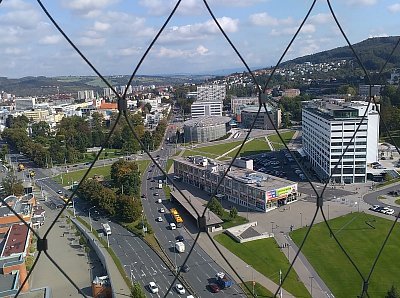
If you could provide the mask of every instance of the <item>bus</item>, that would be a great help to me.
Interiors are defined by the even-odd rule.
[[[109,224],[107,223],[103,223],[102,226],[103,230],[105,235],[107,236],[111,235],[111,229]]]
[[[177,227],[182,227],[183,223],[183,219],[182,218],[179,214],[176,208],[171,208],[170,211],[171,215],[173,218],[174,222],[175,222]]]

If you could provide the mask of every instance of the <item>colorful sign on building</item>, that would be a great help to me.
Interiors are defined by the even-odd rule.
[[[290,194],[293,193],[297,192],[297,184],[296,184],[289,186],[273,190],[267,192],[267,199],[271,199],[276,198],[285,197]]]

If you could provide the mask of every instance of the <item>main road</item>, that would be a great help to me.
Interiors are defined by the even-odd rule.
[[[172,207],[176,207],[166,199],[164,191],[158,188],[159,180],[165,182],[165,178],[160,170],[152,162],[143,177],[142,184],[142,193],[147,195],[142,200],[144,211],[148,221],[149,221],[160,244],[173,262],[176,270],[180,269],[188,253],[194,242],[194,236],[184,227],[173,230],[169,229],[169,224],[172,220],[169,210]],[[180,272],[189,283],[195,291],[196,295],[200,297],[213,297],[216,295],[220,297],[245,296],[240,288],[236,285],[230,288],[223,290],[216,294],[210,292],[207,284],[215,282],[215,274],[224,270],[210,258],[206,252],[202,250],[200,246],[196,245],[193,250],[187,263],[190,269],[188,272]],[[166,162],[170,155],[173,149],[171,144],[164,142],[161,149],[158,152],[152,153],[159,164],[164,170],[166,167]],[[185,252],[181,253],[177,252],[174,247],[177,236],[183,236],[185,245]],[[162,222],[155,221],[159,217],[163,218]],[[166,213],[160,213],[161,208],[165,209]],[[160,198],[163,203],[157,203]],[[167,136],[172,132],[167,131]]]

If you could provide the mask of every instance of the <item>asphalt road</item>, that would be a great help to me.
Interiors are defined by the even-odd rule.
[[[165,180],[161,171],[151,163],[143,178],[142,185],[142,193],[146,194],[146,198],[142,199],[144,211],[148,220],[152,226],[155,234],[160,243],[179,270],[187,256],[188,252],[193,245],[194,240],[189,232],[184,227],[174,230],[170,230],[169,224],[172,220],[169,210],[172,206],[171,203],[166,201],[165,193],[162,189],[158,189],[158,180]],[[217,296],[224,297],[241,296],[242,290],[236,285],[228,289],[221,290],[220,292],[215,294],[210,292],[206,286],[211,282],[215,282],[215,274],[224,270],[217,264],[196,244],[187,263],[190,268],[189,272],[181,273],[194,289],[197,295],[201,297],[212,297]],[[158,162],[164,170],[172,145],[164,143],[163,149],[155,153],[154,156],[159,155]],[[175,251],[174,247],[177,235],[183,235],[186,249],[184,253],[179,253]],[[162,216],[163,222],[157,222],[156,218]],[[163,207],[167,213],[162,214],[159,210]],[[163,203],[156,203],[160,197]]]
[[[394,209],[395,213],[394,212],[395,217],[400,211],[400,207],[398,207],[391,205],[386,204],[379,200],[377,198],[382,195],[387,195],[391,191],[396,191],[400,189],[400,185],[397,184],[383,189],[377,190],[373,192],[365,194],[363,198],[364,201],[372,206],[373,205],[379,205],[383,207],[390,207],[388,208]]]

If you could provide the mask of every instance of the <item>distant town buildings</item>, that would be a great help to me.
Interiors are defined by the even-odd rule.
[[[282,91],[282,95],[283,97],[287,97],[292,98],[300,95],[300,90],[298,89],[287,89]]]
[[[259,105],[259,98],[257,97],[232,97],[231,100],[231,108],[232,116],[236,117],[239,116],[240,116],[241,110],[241,109],[243,106],[254,105]]]
[[[302,137],[303,143],[303,150],[314,168],[318,176],[322,179],[327,179],[332,175],[331,180],[337,183],[365,183],[367,176],[367,163],[371,163],[378,160],[379,120],[379,114],[375,109],[375,105],[368,106],[368,102],[346,102],[342,99],[327,99],[325,100],[315,100],[303,109],[302,115],[303,131]],[[340,156],[345,152],[343,158]],[[363,115],[367,116],[362,120]]]
[[[85,100],[90,100],[94,98],[95,98],[94,93],[94,91],[92,90],[84,90],[82,91],[78,91],[78,100],[87,101]]]
[[[32,110],[35,106],[36,98],[32,97],[27,97],[29,98],[16,98],[15,101],[15,110],[18,111]]]
[[[267,212],[283,205],[291,203],[297,200],[297,183],[281,178],[254,171],[252,160],[240,160],[236,162],[236,166],[232,166],[218,188],[217,197],[221,198],[240,205],[252,210]],[[209,193],[214,193],[220,178],[227,168],[228,164],[213,160],[200,156],[186,157],[174,157],[174,174],[178,176],[185,182]]]
[[[379,96],[381,95],[381,91],[383,87],[382,85],[359,85],[359,92],[358,92],[360,96],[369,98],[371,96]],[[370,87],[371,89],[371,95],[370,92]]]
[[[192,119],[200,117],[209,116],[222,116],[222,109],[223,109],[222,105],[222,101],[195,101],[191,106],[191,115]]]
[[[262,106],[259,114],[257,115],[259,108],[258,106],[254,106],[244,107],[241,111],[240,121],[241,121],[243,127],[247,128],[251,128],[255,119],[254,128],[267,130],[270,129],[274,129],[274,125],[276,128],[280,128],[282,124],[282,120],[281,119],[282,115],[281,110],[277,108],[273,108],[267,105],[267,112],[265,112],[264,106]]]
[[[213,141],[225,136],[230,129],[229,123],[232,119],[230,117],[218,116],[203,116],[189,120],[184,122],[184,134],[185,142],[193,142],[200,143]]]

